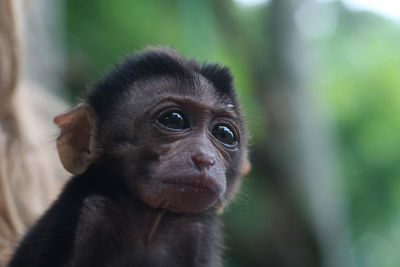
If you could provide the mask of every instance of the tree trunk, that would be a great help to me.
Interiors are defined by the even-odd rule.
[[[297,8],[306,1],[282,0],[273,0],[271,4],[270,38],[271,42],[271,67],[269,71],[269,81],[260,83],[268,85],[261,92],[267,115],[269,134],[265,152],[258,152],[267,156],[269,169],[267,170],[269,182],[275,185],[272,193],[277,195],[278,206],[272,210],[277,210],[277,225],[285,225],[278,230],[282,232],[275,235],[278,241],[284,235],[290,241],[281,252],[293,260],[287,260],[285,266],[310,266],[315,264],[327,267],[339,267],[350,266],[348,232],[340,180],[335,170],[335,155],[331,139],[327,130],[326,118],[322,118],[320,110],[309,89],[311,74],[314,68],[310,59],[310,52],[306,47],[306,43],[296,28],[294,17]],[[295,224],[295,222],[304,222],[307,227]],[[284,219],[286,224],[279,221],[283,214]],[[295,213],[302,212],[305,219]],[[296,234],[303,238],[297,238],[292,234]],[[321,263],[314,261],[319,258]],[[299,249],[304,252],[299,255]],[[313,260],[312,255],[317,255]]]

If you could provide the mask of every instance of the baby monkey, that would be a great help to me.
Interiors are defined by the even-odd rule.
[[[228,68],[215,64],[200,64],[184,58],[169,48],[151,48],[126,59],[108,74],[90,87],[83,102],[68,113],[57,116],[54,120],[61,132],[57,140],[57,146],[62,163],[74,176],[66,185],[58,199],[30,230],[19,245],[10,263],[9,267],[67,267],[88,266],[93,267],[156,266],[216,266],[220,264],[221,243],[220,224],[216,213],[231,199],[237,188],[240,176],[248,172],[250,167],[246,157],[247,151],[247,136],[243,117]]]

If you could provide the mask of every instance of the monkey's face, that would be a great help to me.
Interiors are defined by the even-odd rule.
[[[152,135],[149,148],[156,156],[155,160],[150,163],[147,168],[145,182],[139,183],[138,192],[143,201],[153,208],[161,207],[180,212],[200,211],[212,207],[219,201],[223,202],[228,183],[226,175],[228,169],[232,164],[233,159],[240,149],[240,132],[232,112],[218,112],[213,108],[192,103],[182,99],[169,100],[159,104],[151,114],[148,130]]]
[[[167,93],[163,92],[157,93],[158,97],[142,101],[143,112],[136,106],[137,111],[127,112],[133,114],[138,114],[131,121],[132,129],[125,132],[132,137],[131,145],[124,148],[124,152],[119,157],[123,164],[119,167],[126,182],[145,203],[154,208],[164,208],[178,212],[195,212],[222,205],[231,191],[237,177],[243,156],[242,147],[243,139],[241,118],[236,109],[228,99],[222,100],[218,98],[209,90],[199,89],[201,93],[197,95],[181,95],[171,92]],[[122,110],[129,110],[132,101],[126,100],[126,106],[121,105],[118,113],[122,115]],[[111,124],[106,127],[118,129],[119,136],[122,128]],[[115,139],[125,140],[130,138],[120,137]],[[116,121],[124,121],[118,117]],[[136,100],[141,96],[135,95]]]

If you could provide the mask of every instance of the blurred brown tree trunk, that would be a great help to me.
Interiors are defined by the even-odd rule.
[[[267,164],[260,162],[259,166],[266,166],[265,171],[268,175],[268,183],[276,214],[272,216],[276,222],[277,228],[270,230],[276,244],[280,244],[277,248],[285,266],[311,266],[342,267],[350,265],[348,250],[349,246],[346,224],[342,202],[343,197],[337,175],[334,170],[334,153],[328,132],[323,123],[318,106],[313,100],[309,88],[310,83],[308,79],[313,67],[305,41],[296,28],[294,16],[297,8],[306,1],[280,0],[273,0],[270,7],[270,29],[266,32],[270,39],[271,66],[265,73],[269,73],[267,80],[259,77],[260,91],[265,107],[268,124],[269,134],[263,150],[258,150],[255,157],[259,159],[267,159]]]
[[[295,24],[294,16],[298,7],[307,1],[281,0],[273,0],[270,9],[271,66],[268,85],[263,91],[263,99],[266,109],[270,131],[266,145],[266,155],[269,160],[270,169],[275,171],[268,177],[274,183],[278,183],[289,190],[289,196],[284,197],[286,201],[291,199],[297,201],[291,204],[297,210],[303,206],[306,221],[310,231],[308,236],[316,241],[317,249],[313,249],[312,245],[309,241],[304,244],[298,243],[298,248],[306,249],[310,253],[318,253],[322,266],[329,267],[341,267],[350,266],[349,247],[346,218],[344,214],[343,196],[340,180],[335,170],[335,154],[326,122],[326,118],[322,118],[320,109],[312,97],[309,81],[314,68],[306,42],[300,34]],[[305,260],[302,264],[293,262],[287,266],[311,266]],[[290,222],[294,219],[292,214],[287,213]],[[296,204],[298,199],[300,204]]]
[[[61,57],[61,53],[51,49],[50,43],[52,34],[48,34],[43,26],[44,17],[57,14],[49,0],[37,0],[33,1],[17,0],[0,0],[0,173],[0,266],[5,266],[17,244],[18,240],[43,212],[54,199],[67,175],[60,163],[55,150],[51,142],[54,128],[51,121],[54,116],[66,108],[64,104],[49,93],[61,85],[55,70],[56,58]],[[48,20],[46,25],[52,27],[54,32],[61,31],[54,26],[56,17],[52,20]]]

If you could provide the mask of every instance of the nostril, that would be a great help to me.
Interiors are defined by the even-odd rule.
[[[196,165],[199,169],[207,168],[212,166],[215,165],[216,161],[215,157],[212,155],[200,152],[201,153],[196,153],[192,155],[192,160]]]

